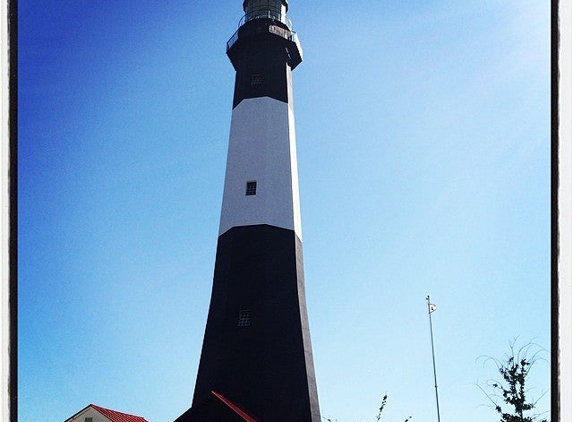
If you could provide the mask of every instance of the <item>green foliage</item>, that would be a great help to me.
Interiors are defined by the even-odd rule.
[[[382,413],[386,405],[387,399],[388,398],[387,394],[385,394],[382,399],[381,405],[380,406],[378,410],[378,413],[376,417],[376,422],[380,422],[381,421]],[[333,420],[329,418],[323,417],[327,422],[337,422],[336,418]],[[404,422],[408,422],[412,417],[413,416],[410,416],[404,420]]]
[[[540,354],[546,351],[539,346],[531,342],[516,350],[516,339],[510,343],[510,353],[505,355],[503,359],[488,357],[484,359],[484,365],[492,362],[503,379],[487,381],[485,388],[478,386],[484,393],[489,400],[500,417],[500,422],[547,422],[547,419],[539,419],[540,415],[535,413],[537,400],[530,400],[527,396],[528,391],[526,385],[530,371],[536,362],[541,359]],[[530,358],[528,355],[533,352]]]
[[[378,413],[376,419],[377,422],[380,422],[382,414],[383,411],[386,405],[387,398],[387,394],[385,394],[382,399],[381,405],[380,405]],[[404,420],[404,422],[408,422],[412,417],[413,416],[410,416]]]

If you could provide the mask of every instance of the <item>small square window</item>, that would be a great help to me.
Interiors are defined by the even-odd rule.
[[[84,422],[93,422],[93,418],[91,417],[85,417]]]
[[[250,326],[250,322],[251,316],[250,310],[240,310],[239,313],[238,327]]]
[[[263,77],[262,74],[253,74],[251,80],[251,85],[253,86],[258,85],[262,85],[263,81]]]
[[[246,195],[248,196],[252,195],[256,195],[257,183],[256,181],[248,181],[246,185]]]

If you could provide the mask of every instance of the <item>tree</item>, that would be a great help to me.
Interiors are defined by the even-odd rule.
[[[539,419],[540,414],[535,412],[538,400],[527,398],[529,391],[525,386],[532,367],[543,358],[539,355],[546,350],[531,341],[517,350],[515,338],[510,344],[510,352],[501,359],[490,357],[484,357],[484,366],[488,363],[493,363],[501,376],[502,380],[490,380],[486,382],[485,387],[478,386],[493,405],[494,410],[500,415],[500,422],[547,422],[547,419]]]
[[[382,414],[382,412],[384,409],[386,405],[387,398],[387,394],[385,394],[382,399],[382,401],[376,418],[376,422],[380,422]],[[336,419],[332,420],[331,418],[321,417],[324,419],[328,422],[334,422],[338,421]],[[413,416],[410,416],[404,420],[404,422],[408,422],[412,417]]]
[[[386,405],[387,398],[387,394],[385,394],[382,399],[381,406],[380,404],[378,415],[377,413],[376,421],[379,422],[381,418],[382,412],[384,409]],[[412,417],[412,416],[407,417],[404,422],[408,422]]]

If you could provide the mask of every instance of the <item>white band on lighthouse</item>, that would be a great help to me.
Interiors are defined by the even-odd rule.
[[[231,124],[219,235],[234,227],[264,224],[292,230],[302,239],[294,118],[290,104],[267,97],[245,99],[233,109]],[[246,185],[256,181],[256,194],[246,194]]]

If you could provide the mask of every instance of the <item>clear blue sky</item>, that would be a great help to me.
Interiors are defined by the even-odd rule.
[[[412,414],[412,422],[436,421],[429,329],[425,298],[429,293],[437,307],[433,322],[442,421],[480,422],[498,419],[475,384],[496,375],[494,370],[475,360],[482,355],[502,356],[514,336],[549,348],[550,180],[549,1],[530,0],[291,1],[289,14],[305,51],[304,61],[293,73],[307,299],[322,416],[341,422],[373,422],[383,393],[390,395],[383,421],[398,422]],[[44,420],[62,421],[90,403],[146,417],[151,422],[171,422],[190,406],[207,313],[215,256],[235,74],[224,50],[242,15],[242,0],[219,2],[201,0],[19,1],[19,413],[21,422]],[[549,388],[549,364],[540,362],[531,379],[536,398]],[[549,411],[549,393],[538,404]]]

